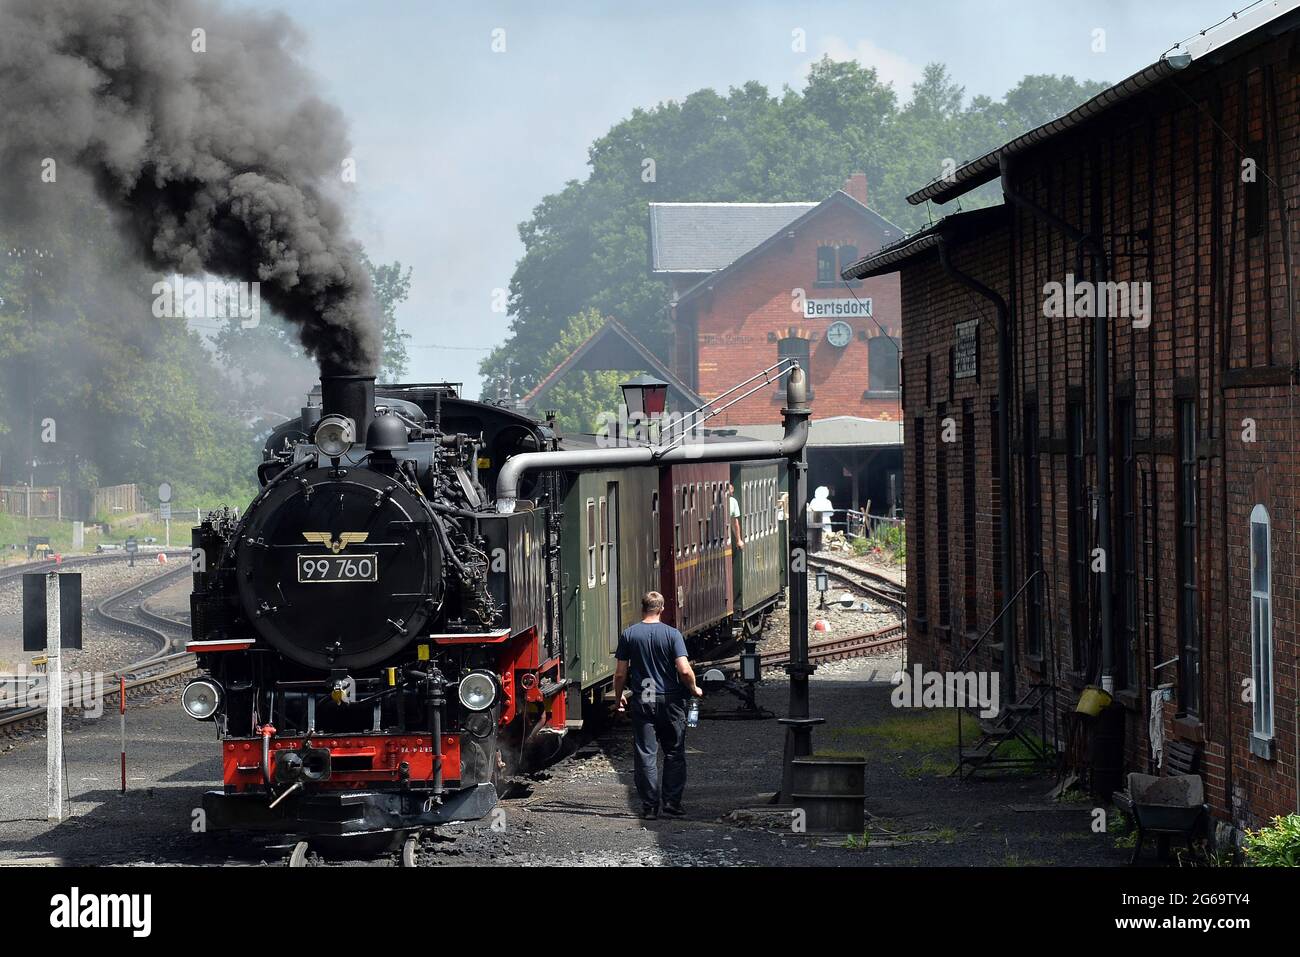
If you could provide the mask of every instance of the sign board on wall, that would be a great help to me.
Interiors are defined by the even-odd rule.
[[[872,317],[872,302],[870,298],[857,299],[853,298],[819,299],[806,298],[804,302],[804,318],[839,318]]]
[[[975,377],[978,373],[978,320],[969,320],[955,324],[953,363],[953,378],[958,379]]]

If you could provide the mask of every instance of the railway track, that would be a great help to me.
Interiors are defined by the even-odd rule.
[[[80,566],[130,561],[130,556],[124,552],[112,552],[103,554],[68,556],[57,562],[53,559],[30,561],[0,569],[0,585],[10,582],[21,583],[22,577],[25,573],[44,572],[56,569],[72,569]],[[137,562],[156,561],[156,554],[167,554],[170,559],[187,558],[189,553],[187,549],[159,549],[152,551],[141,551],[135,556]]]
[[[176,639],[182,640],[189,635],[189,623],[153,612],[144,607],[147,600],[191,573],[190,565],[186,564],[166,571],[141,584],[134,584],[105,598],[93,609],[95,618],[111,629],[141,636],[157,642],[158,648],[155,654],[135,664],[142,665],[176,650],[173,646]]]
[[[156,650],[147,657],[132,663],[105,677],[103,696],[105,700],[117,698],[124,689],[127,694],[189,673],[197,667],[196,656],[175,647],[189,635],[189,623],[159,614],[144,607],[147,600],[192,571],[188,564],[183,564],[140,584],[134,584],[103,599],[92,611],[93,617],[106,627],[151,639],[157,644]],[[43,705],[0,711],[0,731],[11,733],[39,724],[44,720],[46,709]],[[64,682],[65,701],[80,687],[80,676],[67,675]]]
[[[870,632],[808,644],[809,663],[829,662],[859,657],[867,657],[893,650],[905,642],[905,628],[900,623]],[[767,652],[760,652],[761,667],[765,670],[786,665],[790,662],[790,649],[780,649]],[[739,656],[709,662],[708,667],[739,667]]]
[[[884,575],[864,569],[845,561],[821,556],[808,558],[808,564],[812,570],[824,570],[831,578],[841,581],[871,597],[897,610],[906,609],[906,593],[904,587]]]

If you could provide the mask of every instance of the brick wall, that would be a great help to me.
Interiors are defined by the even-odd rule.
[[[1217,817],[1248,827],[1296,809],[1297,532],[1296,467],[1300,460],[1300,395],[1291,380],[1293,328],[1287,296],[1300,277],[1288,264],[1281,207],[1299,205],[1300,95],[1286,37],[1260,51],[1152,95],[1077,134],[1017,160],[1013,184],[1023,194],[1105,240],[1114,281],[1152,283],[1153,299],[1150,328],[1136,328],[1131,318],[1110,319],[1112,567],[1118,643],[1127,610],[1121,537],[1122,407],[1131,402],[1135,665],[1118,698],[1126,709],[1126,760],[1130,770],[1149,770],[1147,719],[1152,689],[1170,683],[1173,698],[1162,708],[1165,736],[1202,743],[1207,795]],[[933,257],[914,261],[902,271],[905,462],[907,488],[925,484],[925,496],[907,495],[909,527],[924,535],[925,568],[910,570],[909,639],[912,658],[930,667],[947,668],[996,614],[994,549],[999,502],[992,481],[993,402],[997,396],[996,339],[990,306],[947,278]],[[1036,662],[1025,655],[1025,603],[1017,610],[1018,680],[1051,679],[1061,688],[1059,726],[1065,728],[1080,688],[1098,678],[1096,576],[1088,575],[1087,632],[1076,642],[1072,627],[1067,409],[1073,401],[1085,408],[1084,482],[1090,495],[1097,487],[1090,320],[1045,317],[1043,285],[1080,271],[1075,245],[1025,212],[1013,211],[1004,226],[953,249],[954,264],[1007,296],[1013,313],[1014,395],[1001,406],[1011,415],[1016,574],[1008,596],[1028,574],[1025,530],[1025,408],[1038,408],[1042,521],[1044,655]],[[1250,515],[1257,504],[1269,511],[1275,729],[1272,758],[1252,753],[1252,705],[1242,697],[1251,673]],[[1195,616],[1202,651],[1199,681],[1182,673],[1182,662],[1155,669],[1180,654],[1180,565],[1176,548],[1183,504],[1175,413],[1180,399],[1196,407]],[[963,620],[962,407],[969,400],[975,422],[975,530],[979,565],[977,621]],[[957,426],[956,441],[947,446],[948,524],[936,526],[934,468],[915,475],[915,422],[925,428],[925,461],[932,465],[940,433],[940,404]],[[950,381],[948,368],[955,323],[979,317],[980,378]],[[938,539],[949,541],[950,629],[939,628]],[[1259,192],[1241,181],[1243,154],[1236,142],[1257,155]],[[977,667],[997,667],[991,652],[980,649]],[[926,576],[926,608],[919,607],[917,578]],[[1243,441],[1244,420],[1254,422],[1256,441]],[[1096,530],[1088,522],[1088,547],[1096,546]]]

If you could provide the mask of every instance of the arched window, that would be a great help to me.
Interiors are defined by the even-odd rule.
[[[837,252],[834,246],[822,246],[817,249],[817,286],[830,286],[836,284],[837,277],[836,272]]]
[[[881,335],[868,339],[869,357],[869,376],[868,391],[875,393],[885,393],[896,394],[899,389],[899,350],[896,341],[888,336]]]
[[[842,277],[843,272],[859,260],[859,255],[858,248],[854,245],[846,245],[838,246],[839,268],[839,273]],[[862,286],[862,280],[850,280],[848,281],[840,280],[851,286]]]
[[[1251,752],[1266,758],[1272,758],[1274,730],[1273,726],[1274,704],[1271,596],[1271,525],[1268,512],[1264,505],[1258,504],[1253,508],[1250,518],[1251,625],[1252,675],[1254,696]]]

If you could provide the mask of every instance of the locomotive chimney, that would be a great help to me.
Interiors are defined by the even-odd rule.
[[[355,442],[365,445],[370,424],[374,418],[375,396],[375,377],[355,374],[332,374],[323,372],[321,376],[321,411],[323,415],[338,414],[351,418],[356,425]]]

